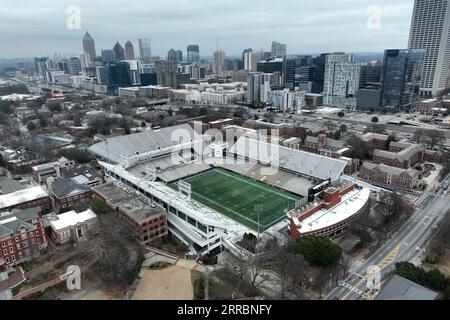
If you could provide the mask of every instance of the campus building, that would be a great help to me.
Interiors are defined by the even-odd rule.
[[[289,229],[291,237],[295,239],[301,237],[312,235],[324,236],[333,238],[342,234],[349,225],[352,220],[369,209],[369,202],[370,190],[348,182],[337,186],[328,188],[324,190],[322,196],[317,198],[314,202],[309,203],[301,207],[288,212],[290,223]]]
[[[88,209],[88,210],[78,213],[75,211],[70,211],[57,215],[57,219],[50,222],[51,237],[55,242],[57,244],[63,244],[69,242],[71,239],[76,240],[81,237],[86,236],[89,230],[93,228],[97,217],[92,210]]]
[[[47,247],[47,242],[44,227],[44,222],[40,216],[41,208],[35,207],[22,210],[18,209],[13,209],[8,212],[0,213],[0,269],[6,266],[12,266],[29,260],[33,257],[38,255],[41,250]]]

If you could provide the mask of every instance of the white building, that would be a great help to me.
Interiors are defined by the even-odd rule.
[[[425,58],[422,75],[420,93],[424,96],[439,96],[443,94],[445,90],[449,73],[450,59],[450,0],[440,0],[436,1],[424,0],[415,0],[410,32],[409,45],[409,49],[425,49],[426,53]]]
[[[66,243],[72,239],[77,239],[83,236],[86,236],[89,229],[91,229],[95,222],[97,215],[91,210],[89,209],[85,211],[78,213],[73,210],[56,216],[57,220],[51,221],[50,224],[51,232],[51,236],[56,244],[62,244]]]
[[[344,108],[356,108],[356,94],[359,88],[360,70],[361,66],[353,61],[352,55],[344,53],[335,53],[327,55],[326,59],[324,79],[324,105],[329,106],[334,106]]]
[[[306,98],[306,91],[290,91],[288,88],[283,90],[277,90],[271,91],[268,95],[268,103],[273,107],[278,109],[279,111],[295,113],[301,113],[301,110],[305,107],[306,103],[305,96]]]
[[[209,89],[204,92],[201,92],[201,99],[202,103],[207,104],[217,104],[221,105],[232,104],[238,101],[242,101],[245,97],[245,93],[241,91],[229,90],[231,91],[218,91]]]

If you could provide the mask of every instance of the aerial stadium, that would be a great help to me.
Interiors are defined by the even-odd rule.
[[[89,151],[95,156],[103,169],[107,180],[123,184],[166,210],[169,233],[186,244],[191,252],[202,255],[225,247],[234,252],[241,250],[236,244],[246,232],[266,234],[289,231],[293,212],[297,212],[312,202],[328,188],[339,184],[347,162],[288,148],[255,138],[255,133],[241,127],[229,126],[222,129],[228,139],[222,141],[216,139],[214,135],[198,134],[191,126],[184,124],[158,130],[149,130],[131,135],[109,138],[90,147]],[[233,139],[228,138],[231,131]]]

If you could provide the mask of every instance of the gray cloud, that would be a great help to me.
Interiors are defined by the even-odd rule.
[[[151,39],[154,55],[165,55],[170,48],[185,50],[188,43],[196,43],[200,45],[202,55],[210,55],[215,48],[218,37],[221,47],[229,54],[239,54],[243,49],[248,47],[269,49],[270,41],[275,40],[288,43],[288,53],[306,53],[334,51],[381,51],[387,48],[404,48],[407,44],[413,0],[324,0],[320,1],[294,0],[263,1],[257,0],[136,0],[121,1],[117,0],[102,1],[82,0],[2,0],[0,15],[0,40],[3,45],[0,50],[0,57],[27,57],[39,55],[51,55],[56,52],[68,54],[81,52],[81,39],[85,31],[89,30],[96,42],[98,52],[103,48],[112,48],[116,40],[122,43],[130,39],[137,47],[137,37],[147,37]],[[68,5],[78,5],[81,9],[81,30],[70,30],[66,28],[67,10]],[[381,10],[381,30],[369,30],[366,25],[369,15],[367,10],[370,5],[378,5]]]

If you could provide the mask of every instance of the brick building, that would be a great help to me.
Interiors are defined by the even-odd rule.
[[[306,151],[326,156],[334,158],[340,157],[345,150],[345,145],[343,141],[336,140],[328,138],[325,134],[321,134],[317,136],[307,136],[302,145],[301,148]]]
[[[410,168],[416,164],[424,161],[425,147],[421,145],[409,144],[395,142],[391,142],[389,147],[389,151],[379,149],[375,150],[373,159],[373,163],[379,164],[383,163],[389,166],[406,169]]]
[[[59,178],[63,176],[65,172],[75,168],[75,162],[62,157],[57,161],[53,162],[39,165],[32,167],[32,176],[35,181],[42,184],[50,177]]]
[[[127,223],[133,231],[135,239],[142,244],[147,244],[153,240],[159,238],[166,236],[168,233],[167,219],[165,210],[155,204],[150,202],[146,197],[136,195],[134,192],[127,192],[127,187],[117,185],[113,183],[109,183],[93,188],[93,198],[104,202],[120,215],[121,221]]]
[[[12,266],[29,260],[33,257],[38,255],[40,251],[48,246],[45,234],[44,223],[40,216],[41,208],[36,207],[22,210],[16,209],[0,214],[0,269],[7,266]]]
[[[360,139],[365,142],[369,143],[375,147],[377,149],[383,150],[387,150],[387,144],[389,136],[387,135],[369,132],[361,136]]]
[[[92,191],[90,187],[84,184],[78,183],[71,179],[62,179],[60,178],[49,181],[48,186],[53,202],[54,209],[57,211],[63,209],[72,208],[76,206],[86,206],[92,198]]]
[[[411,190],[417,187],[419,183],[419,172],[415,170],[411,169],[405,169],[394,167],[384,164],[377,164],[366,162],[364,162],[360,169],[359,177],[373,184],[377,184],[387,186],[391,186],[407,190]]]
[[[287,214],[290,218],[290,224],[289,229],[291,237],[295,239],[301,237],[311,235],[319,235],[333,238],[342,234],[348,227],[352,220],[369,209],[369,202],[370,190],[348,182],[336,187],[331,187],[325,190],[320,198],[300,208],[292,210]]]
[[[29,188],[20,190],[6,194],[0,195],[0,212],[10,211],[13,209],[25,209],[29,208],[40,207],[40,215],[46,214],[51,212],[52,208],[51,201],[48,192],[44,188],[39,186]]]

